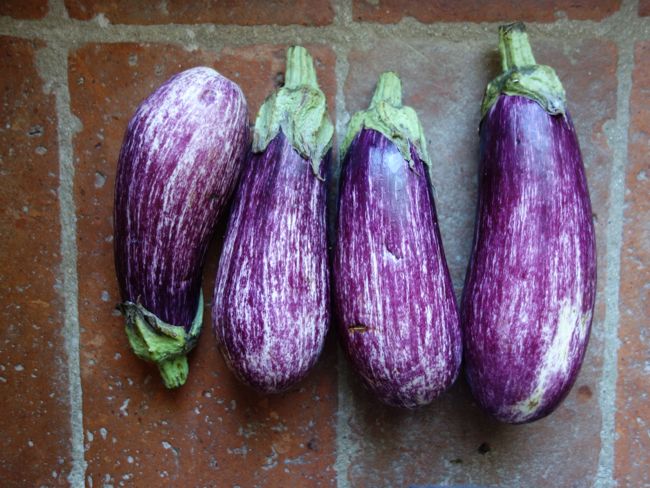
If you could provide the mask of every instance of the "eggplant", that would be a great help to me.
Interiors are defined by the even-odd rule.
[[[483,103],[480,130],[479,192],[474,240],[461,305],[461,320],[463,329],[466,375],[475,399],[484,410],[502,422],[513,423],[531,422],[550,414],[567,394],[575,381],[587,348],[596,294],[596,251],[590,199],[576,131],[566,107],[565,91],[552,68],[536,64],[523,23],[515,23],[499,28],[499,44],[503,73],[488,85]]]
[[[237,378],[260,392],[275,393],[289,389],[306,376],[319,357],[329,325],[329,270],[326,235],[326,184],[323,177],[330,161],[333,127],[328,117],[326,98],[318,86],[312,58],[304,48],[297,46],[288,49],[285,85],[267,98],[261,107],[255,123],[252,152],[237,189],[228,224],[214,290],[213,325],[218,346],[227,364]]]
[[[245,158],[249,136],[246,98],[237,85],[210,68],[198,67],[176,74],[143,101],[128,124],[119,157],[115,187],[114,216],[114,253],[117,276],[123,302],[118,307],[126,317],[126,333],[134,353],[141,358],[157,364],[166,387],[173,388],[184,384],[188,373],[186,354],[195,346],[201,329],[203,309],[201,274],[208,245],[218,219],[234,188]]]
[[[429,172],[430,162],[421,125],[414,110],[402,105],[401,81],[395,73],[387,72],[380,76],[369,110],[354,114],[342,148],[346,152],[342,168],[336,240],[333,263],[333,297],[335,313],[344,349],[366,386],[388,405],[412,408],[429,403],[455,381],[459,371],[462,353],[458,310],[439,231]]]

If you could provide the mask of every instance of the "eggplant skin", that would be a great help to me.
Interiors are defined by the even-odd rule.
[[[458,374],[461,361],[461,341],[458,311],[451,281],[445,260],[427,168],[411,145],[413,168],[407,163],[395,144],[378,131],[363,128],[354,138],[346,155],[342,169],[336,243],[333,267],[334,286],[333,301],[341,338],[347,354],[366,385],[384,402],[390,405],[413,408],[430,402],[454,382]]]
[[[115,191],[114,224],[114,245],[116,270],[123,300],[138,303],[165,322],[188,329],[197,312],[200,290],[201,274],[206,251],[217,221],[235,185],[244,161],[249,138],[247,104],[243,94],[237,85],[210,68],[196,67],[182,72],[172,77],[142,102],[128,125],[118,163]]]
[[[313,173],[311,162],[298,154],[281,130],[262,153],[252,154],[241,178],[233,203],[215,285],[213,313],[213,326],[218,345],[229,367],[240,380],[261,392],[276,393],[290,388],[304,377],[315,363],[322,349],[330,321],[329,300],[329,269],[326,237],[326,184]],[[329,152],[319,167],[321,175],[330,158]]]
[[[476,400],[488,412],[501,421],[511,423],[529,422],[550,414],[567,394],[575,380],[584,357],[589,337],[596,291],[596,258],[594,229],[588,189],[577,137],[569,115],[550,115],[536,102],[524,97],[501,95],[482,121],[479,196],[474,242],[461,306],[467,378]]]

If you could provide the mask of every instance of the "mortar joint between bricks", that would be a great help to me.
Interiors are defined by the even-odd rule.
[[[73,190],[74,180],[74,154],[72,140],[74,134],[79,128],[79,121],[71,114],[70,96],[68,85],[67,61],[68,49],[57,42],[51,41],[47,46],[38,51],[36,59],[37,69],[44,82],[46,91],[54,95],[57,118],[57,131],[59,166],[59,206],[61,226],[61,262],[59,272],[63,281],[62,294],[64,305],[64,322],[62,331],[67,359],[68,381],[68,401],[70,410],[71,448],[71,470],[67,477],[71,486],[84,487],[86,463],[84,458],[82,393],[80,365],[78,302],[77,252],[76,243],[76,215]]]

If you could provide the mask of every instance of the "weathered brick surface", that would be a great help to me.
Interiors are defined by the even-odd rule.
[[[604,315],[603,287],[606,267],[605,238],[612,150],[608,145],[603,126],[615,116],[617,52],[613,43],[598,40],[562,43],[558,40],[531,38],[539,62],[553,64],[568,91],[570,107],[581,141],[596,221],[600,284],[593,332],[586,359],[575,386],[564,403],[552,416],[530,425],[518,426],[499,425],[481,413],[473,402],[464,380],[431,406],[415,412],[404,412],[381,406],[352,378],[352,413],[346,418],[348,439],[353,454],[347,476],[353,486],[403,486],[432,483],[474,483],[484,486],[514,487],[527,486],[592,486],[599,459],[601,418],[598,401],[602,362],[602,322]],[[403,79],[405,102],[416,108],[423,124],[433,159],[433,181],[446,254],[457,292],[461,290],[472,239],[472,228],[476,202],[479,108],[485,85],[499,70],[495,33],[492,42],[474,43],[382,41],[382,49],[353,49],[349,57],[350,71],[345,85],[346,103],[350,113],[368,105],[377,76],[384,70],[397,70]]]
[[[534,0],[502,0],[487,2],[475,0],[439,0],[433,1],[405,0],[353,0],[353,15],[356,20],[386,23],[395,23],[406,17],[412,17],[422,22],[451,22],[464,21],[475,22],[528,21],[551,22],[564,15],[570,19],[589,20],[600,20],[616,12],[620,7],[620,0],[596,0],[592,1],[554,0],[541,2]]]
[[[99,15],[105,16],[112,24],[154,24],[177,23],[185,24],[206,23],[248,25],[272,24],[287,25],[291,24],[308,25],[323,25],[331,23],[333,19],[333,9],[330,0],[300,0],[296,1],[282,0],[270,2],[265,0],[240,1],[236,0],[211,0],[200,2],[193,2],[178,0],[164,2],[149,0],[135,2],[130,0],[117,0],[110,2],[99,0],[65,0],[65,4],[70,16],[77,19],[87,20]]]
[[[113,265],[112,226],[113,185],[118,154],[126,124],[141,100],[173,73],[195,65],[212,66],[241,85],[249,101],[251,118],[284,71],[285,46],[256,46],[236,49],[226,48],[218,53],[200,51],[190,52],[168,45],[113,44],[84,46],[71,54],[69,76],[73,110],[84,126],[75,140],[76,174],[75,186],[78,211],[78,230],[82,376],[88,476],[96,486],[103,483],[135,485],[204,486],[332,486],[334,477],[334,416],[337,402],[335,348],[329,345],[314,372],[295,390],[283,395],[266,397],[256,394],[239,384],[230,373],[216,349],[209,322],[211,298],[219,245],[215,243],[209,254],[204,290],[208,305],[205,311],[204,331],[197,349],[190,357],[190,375],[187,384],[177,391],[165,391],[155,368],[135,358],[128,347],[123,328],[123,319],[112,311],[119,298]],[[315,57],[320,81],[331,101],[335,91],[333,52],[327,48],[307,46]],[[221,225],[218,242],[224,233]]]
[[[650,392],[650,336],[648,332],[650,320],[650,162],[648,155],[650,144],[650,59],[650,40],[636,45],[632,95],[630,101],[629,160],[626,175],[625,208],[621,268],[619,348],[616,431],[618,438],[616,445],[616,477],[620,486],[650,486],[650,410],[648,399]]]
[[[59,207],[57,193],[59,172],[55,104],[53,95],[43,93],[44,84],[36,69],[35,53],[43,44],[9,37],[0,37],[0,211],[0,307],[0,395],[2,406],[0,429],[2,436],[0,451],[0,478],[2,486],[43,486],[64,485],[70,466],[70,415],[68,403],[66,358],[63,335],[63,304],[60,294],[61,272]]]
[[[8,16],[17,19],[39,19],[44,17],[48,11],[48,0],[3,0],[0,4],[0,16]]]

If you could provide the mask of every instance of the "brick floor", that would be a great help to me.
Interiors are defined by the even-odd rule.
[[[315,486],[368,487],[474,485],[508,487],[548,486],[592,487],[599,467],[607,486],[610,446],[614,445],[615,477],[619,487],[649,486],[648,339],[648,215],[650,44],[644,16],[650,16],[650,0],[622,9],[620,0],[571,0],[478,2],[474,0],[310,0],[266,2],[155,0],[0,0],[0,233],[0,312],[3,322],[0,346],[0,433],[0,486],[66,486],[73,467],[84,468],[72,449],[84,447],[86,486],[310,487]],[[333,333],[314,372],[293,392],[264,398],[237,383],[214,346],[209,321],[214,275],[224,229],[222,222],[208,256],[205,274],[205,330],[196,351],[191,354],[189,382],[178,391],[165,391],[155,368],[135,358],[128,348],[121,319],[113,309],[118,297],[113,261],[111,220],[116,162],[126,124],[141,100],[172,74],[199,63],[214,67],[243,87],[253,120],[262,101],[283,78],[286,42],[305,44],[315,56],[318,73],[333,115],[337,83],[342,92],[339,117],[366,107],[380,71],[397,69],[404,81],[405,100],[420,113],[433,161],[433,184],[447,258],[457,292],[461,289],[471,243],[476,199],[479,109],[485,85],[498,71],[496,22],[527,20],[537,60],[554,65],[564,83],[584,155],[593,206],[598,248],[598,294],[592,337],[580,377],[563,405],[549,418],[524,426],[501,426],[478,411],[463,380],[432,405],[415,413],[382,407],[364,390],[340,353]],[[59,181],[59,154],[74,156],[74,193],[61,195],[64,205],[72,195],[77,220],[78,300],[81,371],[68,371],[64,332],[63,276],[58,191],[71,191]],[[603,363],[604,319],[619,287],[607,282],[611,254],[617,215],[624,215],[620,291],[619,340],[616,412],[610,411],[611,397],[602,397]],[[70,412],[68,374],[81,374],[83,412]],[[629,69],[634,71],[629,123],[616,118],[626,100],[617,100],[617,90],[625,94]],[[625,209],[608,192],[624,164],[626,168]],[[80,131],[69,141],[68,116],[57,122],[57,109],[78,117]],[[83,414],[83,447],[71,427],[71,414]],[[615,415],[616,436],[601,439],[601,431]],[[625,58],[630,40],[635,43],[635,67]],[[191,48],[178,45],[188,31],[196,34]],[[52,68],[68,59],[68,80]],[[615,159],[626,153],[625,136],[629,137],[629,162]],[[47,59],[37,53],[51,47]]]
[[[648,379],[650,371],[650,337],[647,332],[650,321],[650,275],[648,269],[650,265],[650,162],[647,157],[650,144],[650,57],[650,41],[636,44],[635,55],[636,64],[633,76],[633,87],[630,102],[629,163],[626,176],[625,213],[621,262],[620,320],[619,336],[621,343],[619,351],[616,430],[618,437],[616,445],[616,476],[621,486],[650,486],[650,409],[648,401]]]
[[[0,347],[0,392],[3,414],[0,418],[0,430],[3,438],[0,459],[0,477],[4,486],[64,485],[66,475],[70,468],[70,414],[67,389],[67,373],[63,332],[63,306],[59,268],[61,263],[59,209],[57,192],[59,171],[56,116],[54,96],[43,93],[44,83],[37,70],[35,56],[44,43],[0,36],[0,95],[2,103],[0,114],[0,226],[3,237],[0,242],[0,317],[2,324]]]
[[[44,17],[48,12],[48,0],[3,0],[0,4],[0,16],[9,16],[16,19],[39,19]]]
[[[82,331],[82,370],[88,475],[94,482],[114,483],[136,479],[143,484],[163,482],[195,486],[210,484],[213,480],[245,486],[276,482],[276,486],[330,486],[333,480],[334,416],[336,405],[335,349],[330,345],[316,370],[295,391],[279,396],[265,398],[241,387],[228,370],[216,349],[211,332],[209,305],[205,312],[205,328],[197,351],[191,356],[189,382],[178,391],[165,391],[154,367],[136,359],[129,350],[123,329],[123,319],[113,312],[113,305],[119,300],[113,266],[111,215],[115,166],[125,127],[139,101],[174,72],[196,65],[211,65],[242,85],[250,103],[251,114],[255,114],[264,97],[272,90],[284,68],[285,46],[261,46],[239,49],[228,48],[219,53],[196,51],[191,53],[173,46],[117,44],[84,46],[70,56],[70,76],[73,110],[85,127],[75,140],[77,172],[76,195],[79,212],[79,256],[80,312]],[[311,49],[317,61],[320,81],[331,98],[335,92],[333,52],[323,47]],[[211,299],[219,245],[211,249],[204,291],[207,300]]]

